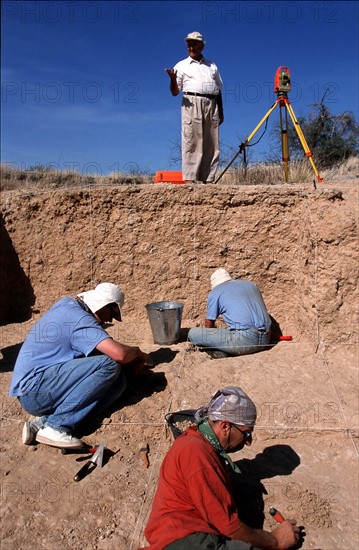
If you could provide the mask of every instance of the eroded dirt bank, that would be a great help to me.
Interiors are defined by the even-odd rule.
[[[142,319],[146,316],[145,303],[169,299],[183,301],[186,318],[203,318],[211,270],[224,265],[234,277],[250,278],[261,288],[270,312],[283,328],[304,339],[352,341],[357,320],[351,304],[356,300],[358,193],[353,187],[311,189],[307,187],[282,185],[273,187],[174,186],[162,185],[106,187],[85,190],[45,191],[40,193],[4,192],[2,198],[3,224],[1,228],[3,241],[1,261],[4,283],[0,297],[2,324],[25,318],[31,308],[42,313],[57,297],[90,288],[98,282],[107,280],[119,283],[126,293],[125,315]]]

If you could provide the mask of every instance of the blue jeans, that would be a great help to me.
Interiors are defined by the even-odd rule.
[[[121,370],[121,365],[106,355],[96,355],[96,356],[81,358],[53,365],[37,375],[37,379],[35,385],[27,395],[19,397],[20,404],[30,414],[43,417],[43,423],[59,431],[72,432],[91,412],[91,415],[98,414],[115,402],[126,389],[126,379]]]
[[[254,328],[243,330],[235,330],[227,328],[212,328],[196,327],[190,329],[188,335],[188,339],[195,345],[203,349],[218,350],[222,351],[230,355],[236,356],[250,354],[267,349],[270,339],[270,330],[264,331],[259,331]]]

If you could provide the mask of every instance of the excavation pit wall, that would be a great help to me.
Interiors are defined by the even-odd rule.
[[[42,314],[58,298],[94,287],[98,282],[111,281],[119,284],[126,294],[123,319],[147,320],[145,305],[150,302],[169,300],[182,302],[184,306],[182,327],[202,322],[205,317],[210,273],[219,266],[227,268],[233,277],[251,279],[261,290],[270,313],[284,333],[299,342],[357,343],[357,242],[358,191],[353,187],[335,188],[331,186],[290,185],[233,187],[216,185],[181,186],[164,184],[154,185],[149,184],[67,189],[3,191],[1,207],[1,258],[0,324],[22,322],[34,315]]]

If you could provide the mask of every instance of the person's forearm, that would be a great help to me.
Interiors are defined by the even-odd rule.
[[[106,338],[106,339],[100,342],[96,347],[97,350],[107,355],[116,361],[120,363],[126,364],[138,359],[145,361],[147,356],[144,352],[141,351],[139,347],[130,346],[117,342],[110,338]]]
[[[244,524],[242,524],[240,528],[229,536],[233,540],[240,540],[248,543],[255,547],[260,548],[264,550],[270,550],[278,548],[278,541],[270,532],[258,529],[254,529]]]
[[[286,550],[293,547],[299,540],[300,536],[300,528],[296,526],[296,520],[285,520],[274,528],[271,532],[258,529],[253,529],[244,524],[235,532],[230,536],[234,540],[241,540],[261,549],[266,550]]]
[[[205,328],[214,328],[215,326],[215,321],[206,319],[205,320],[204,324]]]
[[[180,90],[179,90],[176,78],[171,78],[170,85],[170,90],[173,96],[177,96],[179,94]]]
[[[140,359],[140,360],[144,361],[146,360],[147,354],[146,354],[139,349],[141,348],[129,346],[124,345],[124,356],[122,362],[122,363],[126,364],[127,363],[131,363],[132,361]]]
[[[223,105],[223,101],[221,92],[221,90],[217,96],[217,101],[219,117],[222,118],[224,117]]]

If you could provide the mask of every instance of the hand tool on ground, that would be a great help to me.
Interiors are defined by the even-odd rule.
[[[285,519],[283,516],[276,508],[272,507],[269,511],[270,515],[279,523],[281,523],[285,521]]]
[[[293,337],[288,335],[289,336],[283,336],[283,335],[279,337],[279,340],[282,341],[292,341],[293,339]]]
[[[62,447],[61,452],[63,455],[68,454],[93,454],[97,451],[98,447],[98,446],[93,447],[89,446],[85,445],[87,446],[68,448],[63,448]]]
[[[83,479],[89,473],[97,467],[102,467],[103,463],[104,448],[104,444],[101,443],[98,447],[96,451],[93,455],[81,468],[74,476],[74,481],[79,481]]]
[[[140,447],[139,452],[143,459],[143,463],[145,468],[148,468],[150,464],[149,463],[148,455],[149,451],[149,447],[147,443],[143,443]]]

